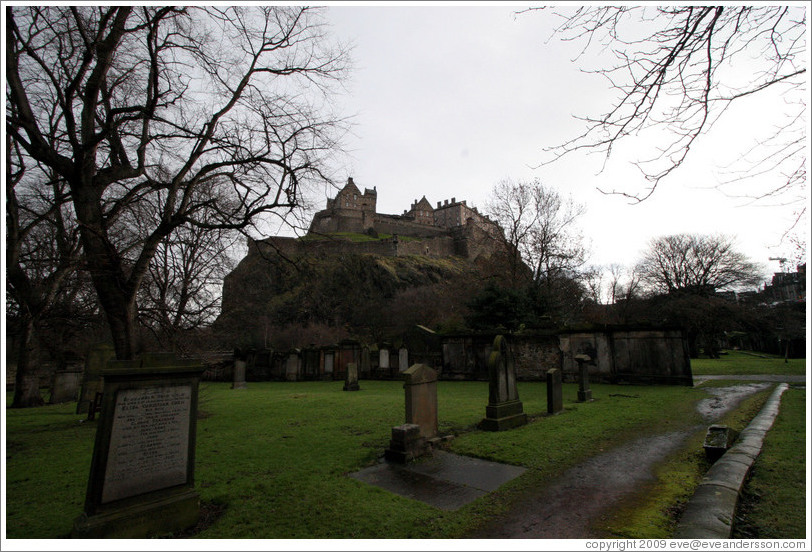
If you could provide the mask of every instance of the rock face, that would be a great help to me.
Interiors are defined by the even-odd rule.
[[[357,246],[346,240],[321,240],[319,249],[304,245],[299,249],[292,246],[282,252],[265,241],[249,245],[249,253],[223,281],[222,313],[215,326],[222,335],[233,336],[235,346],[258,347],[279,335],[280,330],[318,326],[344,332],[323,337],[325,342],[333,342],[346,337],[371,338],[375,341],[390,339],[417,324],[430,326],[462,320],[468,302],[481,286],[482,279],[491,273],[489,258],[481,258],[474,262],[464,257],[412,255],[396,256],[367,253],[362,241]],[[315,337],[303,335],[300,343],[288,342],[284,346],[300,347],[321,341]],[[315,240],[306,237],[298,241],[305,244]]]
[[[508,246],[498,225],[462,201],[438,202],[435,209],[424,196],[401,215],[377,213],[377,189],[364,189],[363,194],[350,177],[345,187],[314,216],[307,235],[300,238],[272,237],[257,241],[249,240],[247,255],[223,282],[222,313],[215,326],[218,332],[238,346],[268,346],[275,337],[286,346],[301,347],[311,343],[334,342],[342,338],[370,338],[374,341],[391,339],[417,324],[428,326],[456,324],[461,321],[471,297],[481,288],[483,280],[503,274]],[[294,330],[314,327],[323,328],[320,335]]]

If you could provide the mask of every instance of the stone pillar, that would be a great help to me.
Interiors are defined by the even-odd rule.
[[[348,363],[346,371],[345,382],[343,389],[345,391],[356,391],[361,389],[358,382],[358,372],[356,363]]]
[[[547,386],[547,412],[550,414],[555,414],[563,410],[562,376],[560,369],[549,369],[546,374]]]
[[[486,417],[480,422],[479,427],[487,431],[498,431],[510,429],[527,423],[527,416],[523,411],[523,406],[518,396],[515,363],[511,350],[504,336],[499,335],[494,339],[493,350],[488,361],[489,379],[489,403],[486,409]]]
[[[425,364],[416,364],[404,372],[405,380],[406,424],[417,424],[420,428],[420,435],[425,439],[432,439],[438,435],[437,382],[437,373]]]
[[[580,354],[574,357],[578,365],[579,381],[578,402],[587,402],[592,401],[592,392],[589,385],[588,363],[591,361],[591,356]]]

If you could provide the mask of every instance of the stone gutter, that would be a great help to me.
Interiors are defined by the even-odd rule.
[[[741,492],[746,478],[760,452],[767,431],[771,428],[778,413],[782,394],[788,387],[788,383],[781,383],[776,388],[759,413],[740,434],[736,444],[725,453],[709,470],[702,480],[686,507],[674,535],[675,539],[727,539],[731,537],[733,521]]]

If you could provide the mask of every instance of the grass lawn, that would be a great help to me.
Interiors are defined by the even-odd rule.
[[[196,486],[204,505],[222,508],[221,516],[195,538],[365,538],[461,538],[485,520],[507,509],[525,491],[542,487],[566,469],[600,451],[648,434],[665,433],[701,425],[694,403],[708,395],[699,389],[675,386],[617,386],[593,384],[594,403],[576,403],[576,384],[564,384],[565,412],[547,417],[545,382],[519,382],[519,394],[531,423],[507,432],[482,432],[475,428],[485,413],[489,386],[483,382],[439,382],[438,391],[440,431],[457,435],[448,445],[451,451],[529,468],[526,473],[498,490],[456,511],[446,512],[351,479],[346,475],[376,462],[388,444],[391,428],[404,422],[403,382],[361,381],[360,392],[342,392],[343,382],[249,383],[247,390],[232,390],[227,382],[201,384],[196,457]],[[62,538],[69,535],[74,519],[82,512],[96,425],[75,414],[75,403],[6,411],[7,538]],[[763,464],[754,473],[751,493],[762,506],[751,511],[748,523],[763,535],[794,534],[767,521],[779,505],[788,509],[776,515],[803,528],[805,509],[784,497],[804,488],[803,451],[805,393],[792,389],[785,394],[790,421],[779,422],[768,435]],[[676,515],[707,467],[700,448],[704,432],[697,432],[684,449],[659,466],[656,480],[643,495],[620,507],[605,528],[615,536],[667,538]],[[719,360],[692,361],[697,374],[776,373],[785,367],[782,359],[766,359],[733,352]],[[747,399],[725,422],[739,429],[745,427],[770,392]],[[801,361],[790,361],[790,367],[803,373]]]
[[[806,390],[790,387],[783,395],[779,414],[765,440],[762,451],[754,465],[743,493],[742,505],[734,527],[734,538],[783,539],[807,539],[805,522],[807,509],[805,440],[806,432]]]
[[[224,506],[223,515],[197,538],[459,538],[484,519],[501,511],[525,488],[537,486],[596,451],[651,432],[664,432],[698,422],[692,406],[706,394],[687,387],[628,387],[593,385],[594,403],[576,404],[577,384],[564,384],[565,412],[551,417],[546,416],[546,384],[520,382],[518,391],[532,423],[512,431],[493,433],[474,429],[484,415],[488,392],[485,382],[440,382],[438,392],[440,432],[459,434],[449,445],[453,451],[531,468],[524,475],[497,491],[453,512],[442,511],[349,478],[347,474],[374,463],[388,444],[391,427],[404,422],[403,383],[362,380],[360,392],[342,392],[343,382],[250,383],[248,390],[232,390],[227,383],[202,384],[196,460],[196,486],[204,503]],[[82,422],[71,404],[6,411],[7,447],[7,538],[60,538],[68,536],[74,519],[82,512],[96,423]]]
[[[725,351],[719,359],[702,358],[698,359],[691,359],[691,367],[694,375],[748,375],[753,374],[802,375],[806,374],[806,359],[790,359],[785,363],[783,358],[772,355],[739,351]]]

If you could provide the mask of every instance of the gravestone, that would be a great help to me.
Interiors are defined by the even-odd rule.
[[[289,353],[285,362],[285,381],[297,381],[300,371],[300,357],[298,351]]]
[[[83,514],[75,520],[72,534],[73,538],[142,538],[168,534],[197,524],[200,511],[199,495],[194,491],[194,467],[198,388],[203,369],[199,362],[171,360],[166,357],[157,362],[160,366],[149,366],[148,358],[137,361],[110,361],[103,373],[105,387],[99,424],[97,429]]]
[[[438,430],[437,385],[437,373],[425,364],[416,364],[404,372],[405,383],[406,423],[419,425],[420,429],[420,436],[426,439],[431,439],[437,436]]]
[[[348,363],[347,366],[343,391],[356,391],[361,389],[358,382],[358,372],[356,363]]]
[[[500,335],[494,339],[493,350],[488,360],[489,382],[489,403],[486,409],[486,417],[480,422],[479,427],[487,431],[500,431],[517,427],[527,423],[527,416],[523,411],[523,406],[518,397],[515,362],[509,346],[504,336]]]
[[[370,351],[368,346],[363,346],[361,350],[360,361],[359,374],[365,377],[369,377],[371,369]]]
[[[408,351],[405,347],[401,347],[398,352],[399,372],[403,372],[407,370],[409,358]]]
[[[246,377],[247,353],[237,347],[234,351],[233,382],[231,388],[234,389],[246,389]],[[256,357],[255,359],[255,365],[256,363]]]
[[[591,360],[590,355],[580,354],[574,357],[578,365],[579,379],[579,389],[577,394],[578,402],[587,402],[592,401],[592,392],[589,385],[589,381],[588,364]]]
[[[246,380],[246,362],[244,359],[236,358],[234,362],[233,381],[231,388],[234,389],[247,389]]]
[[[92,346],[88,352],[86,359],[83,379],[76,411],[76,414],[86,413],[90,414],[91,407],[95,404],[96,394],[103,392],[103,379],[101,375],[102,370],[106,367],[108,361],[115,358],[115,351],[112,345],[104,343]]]
[[[83,374],[83,370],[57,370],[54,374],[51,389],[49,404],[58,404],[77,400],[80,390]]]
[[[547,386],[547,412],[550,414],[555,414],[563,410],[562,376],[560,369],[549,369],[546,374]]]
[[[325,352],[324,357],[324,372],[327,376],[327,374],[332,375],[334,367],[334,352]]]
[[[417,364],[404,371],[405,409],[406,423],[392,428],[389,448],[385,449],[385,458],[390,462],[406,463],[425,454],[429,449],[428,441],[437,437],[438,432],[437,399],[437,373],[429,367],[423,364]]]
[[[388,372],[390,367],[390,353],[388,348],[382,347],[379,350],[379,369],[383,372]]]

